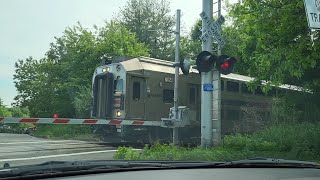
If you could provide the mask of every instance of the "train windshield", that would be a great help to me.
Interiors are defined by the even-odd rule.
[[[123,90],[124,86],[123,88],[124,84],[123,86],[124,80],[119,78],[118,76],[114,82],[116,84],[114,85],[116,93],[117,92],[123,92]]]

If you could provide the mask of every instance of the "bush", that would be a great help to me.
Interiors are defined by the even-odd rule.
[[[277,148],[277,144],[275,142],[267,141],[262,138],[246,135],[237,134],[235,135],[229,135],[224,137],[223,143],[223,147],[236,150],[241,150],[258,151],[275,151],[279,148]]]
[[[317,130],[320,128],[320,123],[315,124],[307,123],[301,124],[288,124],[273,126],[250,135],[243,134],[229,135],[225,136],[221,145],[222,146],[207,149],[203,148],[191,148],[179,147],[163,144],[165,145],[158,144],[151,146],[147,146],[139,153],[129,148],[121,147],[114,157],[117,159],[126,159],[130,160],[134,159],[147,160],[198,160],[223,161],[243,159],[257,157],[263,157],[278,158],[300,160],[316,160],[320,161],[320,138],[320,131]]]
[[[45,125],[41,124],[43,125],[38,125],[37,130],[32,134],[35,136],[47,138],[67,139],[78,139],[82,140],[91,139],[96,139],[100,138],[97,135],[93,134],[90,126],[88,125]]]
[[[319,156],[317,152],[320,152],[320,133],[319,129],[320,127],[320,123],[303,123],[299,124],[286,125],[288,124],[279,125],[268,128],[253,135],[254,138],[259,138],[263,139],[267,141],[277,143],[278,151],[296,153],[296,156],[304,159],[305,158],[310,157],[310,153],[312,157]]]
[[[138,152],[132,148],[130,146],[129,148],[125,147],[118,147],[117,149],[117,153],[114,154],[114,158],[117,159],[127,159],[134,160],[139,159],[140,155],[139,156],[139,152]]]

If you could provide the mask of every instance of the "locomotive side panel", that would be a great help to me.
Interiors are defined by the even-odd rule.
[[[145,112],[146,114],[146,109],[145,105],[146,99],[147,98],[145,88],[146,90],[146,80],[144,77],[138,76],[128,75],[127,78],[127,84],[126,105],[127,109],[126,116],[127,119],[138,120],[144,120],[146,119]]]
[[[147,120],[154,120],[159,121],[162,119],[160,118],[168,117],[169,111],[169,109],[173,106],[174,86],[174,76],[173,74],[157,72],[148,71],[144,73],[148,76],[147,82],[147,86],[148,96],[146,103],[147,111]]]

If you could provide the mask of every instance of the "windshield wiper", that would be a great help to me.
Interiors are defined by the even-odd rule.
[[[223,164],[220,164],[219,167],[279,167],[298,168],[320,168],[320,165],[314,162],[304,161],[291,160],[279,159],[267,158],[259,157],[255,157],[257,158],[243,159],[245,160],[230,161]]]
[[[24,166],[13,167],[13,168],[8,167],[4,169],[0,169],[0,178],[6,177],[12,177],[32,175],[54,174],[63,173],[81,172],[85,173],[89,171],[109,170],[112,171],[120,170],[124,170],[153,169],[163,169],[196,168],[245,168],[266,167],[268,168],[273,167],[302,168],[320,168],[319,164],[313,162],[301,161],[286,160],[282,159],[262,158],[252,158],[243,160],[223,162],[197,161],[124,161],[114,160],[80,161],[52,161],[40,164]]]
[[[58,173],[78,171],[92,170],[105,169],[135,168],[150,167],[159,167],[157,168],[166,167],[171,167],[171,165],[160,163],[147,162],[143,162],[133,161],[134,162],[126,161],[104,161],[51,161],[44,163],[32,165],[24,166],[19,166],[10,168],[6,163],[6,168],[0,170],[0,178],[14,176],[36,175],[37,174]]]

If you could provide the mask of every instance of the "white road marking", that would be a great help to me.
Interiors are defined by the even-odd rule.
[[[111,152],[115,152],[118,150],[100,150],[102,151],[97,151],[83,152],[75,153],[65,154],[49,155],[45,156],[41,156],[25,158],[8,159],[0,159],[0,162],[17,161],[29,160],[42,159],[49,158],[60,157],[73,156],[82,155],[91,154],[106,153]]]
[[[64,143],[68,142],[75,143],[87,143],[85,142],[77,141],[79,142],[72,140],[58,140],[56,141],[32,141],[16,142],[0,142],[0,145],[9,145],[28,144],[44,143]]]

